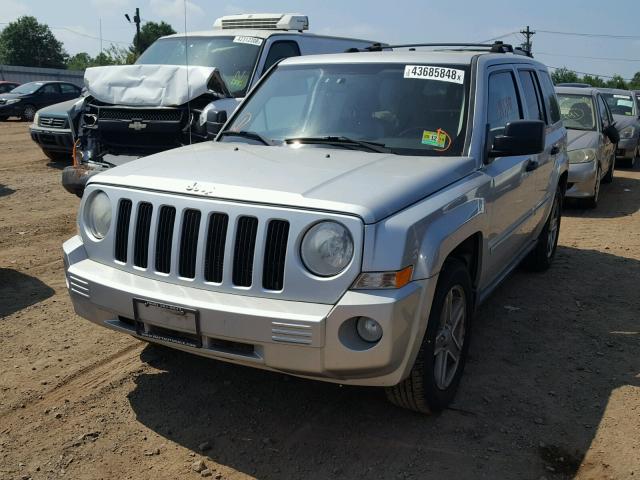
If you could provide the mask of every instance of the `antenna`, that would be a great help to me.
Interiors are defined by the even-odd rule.
[[[190,99],[189,66],[188,53],[188,46],[187,23],[187,7],[186,0],[183,0],[184,18],[185,58],[186,69],[187,89],[187,95],[189,99]],[[193,144],[192,143],[192,120],[191,115],[190,100],[187,103],[188,117],[189,145]]]

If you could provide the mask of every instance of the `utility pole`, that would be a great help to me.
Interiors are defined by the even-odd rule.
[[[134,44],[135,49],[137,54],[139,55],[141,54],[140,47],[140,25],[141,21],[139,8],[136,8],[134,16],[133,21],[136,25],[136,34]],[[131,20],[128,14],[125,13],[125,17],[130,24]]]
[[[529,26],[528,25],[524,31],[523,29],[520,33],[525,36],[525,43],[522,45],[524,50],[525,50],[530,57],[532,54],[532,46],[531,37],[537,33],[535,31],[531,31]]]
[[[102,33],[102,29],[101,16],[99,19],[99,28],[100,46],[100,52],[102,55],[103,51],[103,42]]]

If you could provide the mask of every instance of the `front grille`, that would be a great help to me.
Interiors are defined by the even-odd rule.
[[[127,199],[123,199],[120,202],[118,212],[115,245],[115,259],[126,264],[127,261],[127,255],[129,232],[130,218],[132,206],[131,200]]]
[[[180,122],[182,115],[182,110],[170,108],[158,109],[137,109],[133,108],[129,109],[119,108],[106,108],[102,107],[99,110],[98,120],[116,120],[131,121],[135,120],[144,121],[149,121]]]
[[[269,223],[266,241],[263,274],[263,288],[270,290],[282,290],[283,284],[286,252],[289,230],[289,222],[282,220],[274,220]]]
[[[63,118],[53,117],[40,116],[38,121],[38,125],[42,127],[61,128],[66,128],[68,127],[67,123],[67,119]]]
[[[233,261],[233,281],[234,285],[244,287],[250,287],[252,283],[254,254],[257,230],[258,222],[255,217],[244,216],[239,218],[237,228]]]
[[[127,246],[132,235],[133,255],[130,261],[136,267],[148,269],[148,258],[152,258],[151,273],[173,275],[186,279],[193,279],[218,284],[227,284],[236,287],[252,287],[255,265],[261,266],[255,283],[266,290],[278,292],[284,290],[284,274],[290,228],[289,222],[284,220],[268,220],[261,230],[259,219],[253,216],[241,215],[231,219],[229,214],[220,212],[206,212],[199,209],[188,209],[180,210],[170,205],[158,205],[156,214],[151,203],[143,202],[132,205],[131,199],[122,199],[119,203],[115,235],[115,259],[120,262],[128,263]],[[258,242],[258,232],[265,237]],[[138,212],[132,220],[132,211]]]
[[[134,252],[134,265],[143,268],[147,268],[148,262],[148,255],[151,218],[153,209],[152,204],[145,202],[139,204],[135,233]]]
[[[201,217],[201,213],[197,210],[189,209],[184,213],[180,246],[179,269],[179,276],[186,278],[195,278],[199,228]]]

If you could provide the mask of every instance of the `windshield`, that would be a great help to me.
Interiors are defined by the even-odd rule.
[[[235,116],[228,130],[254,132],[274,143],[281,143],[288,139],[305,138],[304,143],[314,143],[308,139],[338,137],[381,144],[394,153],[404,155],[461,155],[464,143],[468,86],[468,66],[422,66],[398,64],[337,64],[278,67],[254,93]],[[225,141],[239,141],[237,137],[228,136]]]
[[[10,93],[25,94],[29,94],[33,93],[40,88],[43,84],[42,82],[31,82],[19,86],[13,89]]]
[[[595,110],[592,97],[589,95],[571,95],[558,93],[557,95],[560,106],[561,117],[566,128],[580,130],[596,130]]]
[[[603,93],[602,95],[609,106],[612,114],[617,115],[632,116],[636,115],[635,101],[631,95],[621,94],[613,94]]]
[[[230,92],[235,96],[244,96],[246,92],[263,40],[255,37],[237,37],[177,37],[161,39],[155,42],[141,55],[135,64],[172,65],[186,65],[216,67],[220,72]]]

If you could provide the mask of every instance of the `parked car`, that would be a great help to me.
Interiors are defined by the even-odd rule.
[[[68,191],[81,195],[88,176],[139,157],[213,138],[228,115],[233,112],[245,95],[269,68],[283,58],[302,55],[342,52],[350,48],[370,46],[372,41],[308,34],[308,18],[302,15],[280,14],[252,14],[223,17],[215,21],[214,30],[171,35],[158,40],[144,52],[134,65],[89,68],[84,75],[88,94],[83,106],[77,110],[73,127],[79,141],[76,166],[67,168],[63,173],[62,184]]]
[[[573,82],[566,82],[564,83],[559,83],[555,85],[557,86],[566,87],[585,88],[589,88],[593,87],[591,85],[587,83]]]
[[[67,160],[72,162],[73,138],[69,123],[69,113],[78,99],[73,99],[64,102],[46,107],[37,111],[35,115],[33,123],[29,129],[32,140],[40,146],[46,156],[53,161],[59,162]]]
[[[0,95],[0,119],[5,119],[11,116],[16,116],[28,121],[33,121],[36,111],[41,108],[75,98],[80,97],[81,89],[75,85],[70,83],[54,81],[36,81],[23,84],[18,87],[14,88],[11,92]]]
[[[20,85],[19,83],[11,81],[0,81],[0,94],[9,92]]]
[[[349,53],[285,59],[268,72],[225,125],[215,141],[178,148],[140,159],[91,177],[78,214],[78,235],[64,243],[64,262],[70,295],[77,313],[98,325],[210,358],[336,383],[385,387],[392,403],[421,412],[443,409],[452,401],[465,365],[475,309],[521,261],[531,270],[545,270],[554,260],[568,170],[566,137],[553,85],[546,66],[500,43],[483,49],[473,45],[464,51],[422,49]]]
[[[569,175],[566,197],[577,199],[589,208],[595,208],[598,202],[601,182],[608,183],[613,181],[615,165],[616,144],[619,140],[619,134],[614,124],[613,117],[607,104],[598,90],[593,88],[573,87],[555,87],[560,106],[561,116],[568,133]]]
[[[620,140],[617,146],[616,155],[618,163],[627,168],[633,168],[637,159],[640,155],[640,114],[637,100],[633,92],[625,90],[600,88],[599,90],[609,107],[616,123],[616,128],[619,130]]]

